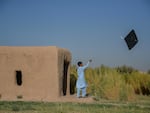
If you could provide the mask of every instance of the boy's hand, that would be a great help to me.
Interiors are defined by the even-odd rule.
[[[89,62],[92,62],[92,59],[90,59]]]

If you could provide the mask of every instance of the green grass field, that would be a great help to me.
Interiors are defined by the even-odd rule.
[[[131,102],[112,101],[108,100],[104,100],[96,101],[92,103],[61,103],[43,102],[22,102],[20,101],[16,102],[12,102],[0,101],[0,113],[150,113],[150,97],[146,96],[139,96],[137,101]]]

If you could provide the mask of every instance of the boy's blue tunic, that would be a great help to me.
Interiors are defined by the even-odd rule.
[[[79,67],[78,67],[77,71],[78,77],[76,85],[77,88],[82,88],[87,87],[87,84],[85,80],[84,74],[84,70],[89,66],[89,61],[85,66]]]

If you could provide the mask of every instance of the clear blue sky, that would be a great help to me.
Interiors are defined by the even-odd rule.
[[[150,68],[150,4],[150,0],[0,0],[0,46],[49,46],[54,45],[60,47],[66,48],[70,50],[72,54],[72,63],[75,64],[79,60],[83,60],[84,64],[88,59],[93,59],[92,65],[93,67],[98,66],[102,64],[113,67],[117,66],[126,65],[134,67],[134,68],[146,71]],[[130,51],[128,49],[124,41],[119,37],[123,36],[124,38],[131,29],[135,29],[137,35],[139,39],[139,43]]]

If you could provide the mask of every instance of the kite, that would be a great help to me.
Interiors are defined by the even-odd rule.
[[[129,50],[130,50],[138,43],[138,39],[134,30],[133,28],[129,33],[124,39],[127,45]]]

